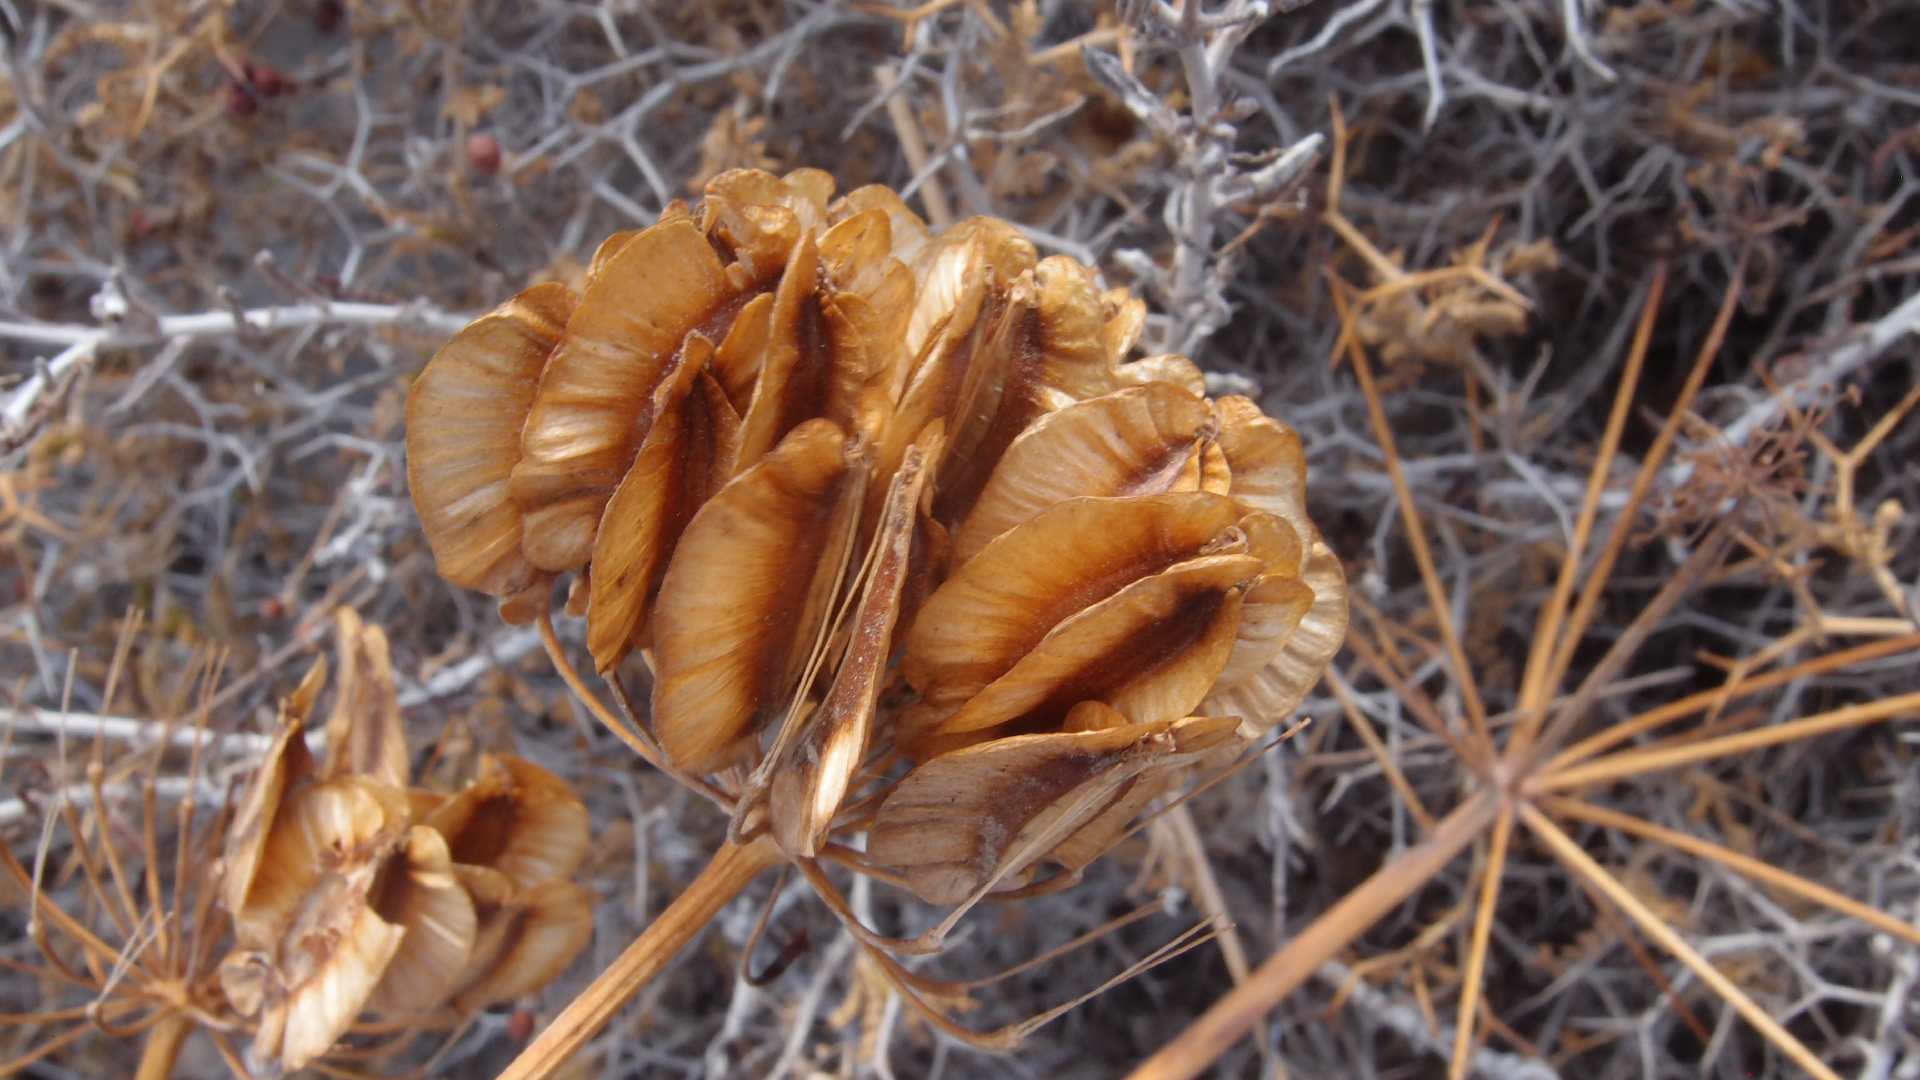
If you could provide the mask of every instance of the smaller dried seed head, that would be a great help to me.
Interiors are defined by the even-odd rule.
[[[227,840],[222,897],[233,918],[235,946],[219,967],[220,983],[234,1009],[254,1025],[252,1061],[263,1068],[299,1069],[330,1050],[367,1013],[426,1027],[449,1023],[482,1008],[536,990],[569,965],[591,936],[591,891],[570,882],[589,845],[586,810],[567,782],[535,764],[510,757],[483,757],[478,778],[453,795],[408,788],[408,758],[385,635],[344,608],[336,617],[340,669],[335,704],[326,726],[328,757],[317,766],[305,750],[304,727],[326,678],[321,661],[285,705],[272,746],[248,785]]]

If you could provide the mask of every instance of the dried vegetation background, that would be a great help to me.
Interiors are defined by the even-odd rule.
[[[1866,642],[1891,642],[1879,659],[1798,677],[1741,704],[1760,725],[1913,692],[1918,428],[1909,418],[1920,338],[1920,4],[1680,0],[1613,7],[1541,0],[1321,0],[1267,17],[1245,0],[1205,5],[1199,24],[1146,4],[605,1],[0,2],[6,42],[0,105],[0,662],[8,720],[0,824],[15,852],[45,851],[44,888],[85,901],[70,842],[42,824],[63,799],[138,850],[144,779],[157,777],[159,850],[173,843],[176,799],[218,804],[257,741],[155,749],[167,722],[254,734],[301,675],[343,603],[388,630],[414,743],[450,778],[484,749],[522,753],[574,780],[594,814],[598,937],[580,964],[525,1009],[549,1017],[697,872],[724,822],[630,757],[569,698],[525,631],[437,579],[405,489],[401,418],[407,381],[463,318],[538,280],[578,280],[595,245],[730,167],[830,169],[841,188],[891,182],[933,221],[994,212],[1148,297],[1148,350],[1192,349],[1218,392],[1253,392],[1307,444],[1313,515],[1346,563],[1371,661],[1350,651],[1303,711],[1315,724],[1193,803],[1219,896],[1256,964],[1401,849],[1473,783],[1380,673],[1428,690],[1449,717],[1463,704],[1350,355],[1365,350],[1476,686],[1496,726],[1510,713],[1642,311],[1656,305],[1599,524],[1611,522],[1702,347],[1713,347],[1671,463],[1657,470],[1575,666],[1593,663],[1703,544],[1733,550],[1674,602],[1603,689],[1600,711],[1621,717],[1718,684],[1739,657],[1783,664]],[[907,1016],[798,884],[782,894],[769,942],[811,931],[813,947],[761,990],[733,975],[766,884],[723,917],[574,1067],[576,1076],[1114,1077],[1167,1041],[1231,984],[1220,949],[1198,949],[1092,1001],[1001,1057],[944,1044]],[[1797,1066],[1532,842],[1515,839],[1488,944],[1478,1076],[1795,1076]],[[1915,946],[1690,856],[1585,825],[1584,848],[1836,1071],[1865,1078],[1920,1075]],[[1633,777],[1591,799],[1794,871],[1908,921],[1920,916],[1920,784],[1906,725],[1895,722]],[[1446,1069],[1484,843],[1380,919],[1272,1016],[1266,1055],[1245,1040],[1215,1066],[1221,1076],[1429,1077]],[[1156,897],[1167,912],[979,993],[974,1027],[1005,1024],[1096,984],[1186,926],[1212,887],[1152,828],[1061,895],[984,910],[942,973],[998,971]],[[444,1073],[490,1076],[519,1046],[521,1018],[487,1015],[438,1058]],[[29,1076],[127,1075],[131,1044],[79,1028]],[[0,1013],[83,1006],[94,992],[17,971],[0,977]],[[1182,135],[1194,64],[1217,77],[1231,130]],[[0,962],[33,961],[23,896],[0,885]],[[1320,155],[1298,194],[1259,180],[1288,147]],[[854,897],[884,919],[925,917],[910,899],[881,887]],[[42,1024],[0,1028],[0,1062],[62,1032]],[[219,1075],[222,1063],[195,1042],[180,1074]],[[1139,80],[1096,79],[1083,45]]]

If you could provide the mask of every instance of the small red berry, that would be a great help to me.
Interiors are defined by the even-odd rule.
[[[230,82],[223,88],[223,101],[228,114],[237,117],[246,117],[254,115],[258,110],[259,104],[253,92],[237,83]]]
[[[506,1031],[507,1037],[514,1042],[524,1041],[532,1035],[536,1017],[533,1012],[524,1008],[517,1008],[510,1014]]]
[[[262,63],[249,65],[248,74],[253,85],[263,97],[271,99],[289,90],[289,84],[283,75],[270,65]]]
[[[490,176],[497,173],[502,163],[502,149],[496,137],[485,133],[475,133],[468,137],[465,147],[465,154],[469,168],[477,173]]]
[[[260,601],[260,613],[262,617],[270,621],[277,621],[285,616],[285,605],[277,596],[267,596]]]

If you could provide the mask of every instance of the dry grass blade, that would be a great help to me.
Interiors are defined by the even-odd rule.
[[[1671,746],[1624,750],[1582,763],[1541,773],[1523,785],[1528,792],[1552,792],[1593,785],[1807,739],[1832,732],[1920,713],[1920,690],[1874,702],[1850,706],[1756,730]]]
[[[1787,892],[1791,892],[1920,946],[1920,927],[1778,867],[1711,842],[1628,815],[1572,799],[1552,796],[1540,799],[1538,805],[1544,812],[1638,835],[1673,849],[1717,862],[1739,874]]]
[[[1343,949],[1347,943],[1429,880],[1438,870],[1467,848],[1499,815],[1499,802],[1488,792],[1468,799],[1439,822],[1421,843],[1406,850],[1349,892],[1316,920],[1315,932],[1299,935],[1255,969],[1248,981],[1221,998],[1208,1012],[1129,1074],[1129,1080],[1186,1080],[1201,1075],[1216,1058],[1253,1028],[1277,1002],[1312,979],[1319,966]]]
[[[1474,1042],[1476,1023],[1482,1015],[1480,995],[1497,901],[1507,862],[1508,848],[1514,822],[1514,811],[1510,804],[1502,803],[1493,826],[1491,844],[1482,878],[1481,890],[1475,911],[1467,960],[1462,975],[1462,989],[1456,1022],[1456,1034],[1449,1070],[1450,1080],[1460,1080],[1465,1076]]]
[[[1590,857],[1580,846],[1537,810],[1523,803],[1519,812],[1531,831],[1573,872],[1591,884],[1631,917],[1639,928],[1681,962],[1800,1067],[1821,1080],[1839,1080],[1839,1076],[1712,963],[1695,950],[1625,886]]]

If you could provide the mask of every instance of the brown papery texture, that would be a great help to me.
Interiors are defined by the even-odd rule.
[[[823,172],[716,174],[696,206],[671,208],[655,226],[604,243],[514,436],[501,436],[497,460],[515,462],[487,520],[523,522],[523,561],[542,572],[580,572],[568,611],[582,613],[594,666],[636,710],[619,724],[626,738],[729,810],[736,844],[770,831],[788,857],[813,859],[844,829],[872,825],[871,868],[901,872],[926,899],[963,905],[1051,864],[1077,872],[1204,759],[1224,763],[1281,722],[1315,681],[1345,629],[1345,578],[1305,512],[1305,459],[1294,432],[1243,398],[1210,399],[1197,367],[1177,354],[1132,358],[1145,307],[1068,256],[1042,256],[1014,225],[981,216],[931,231],[889,190],[870,186],[836,199]],[[940,822],[945,862],[903,854],[926,835],[925,791],[968,792]],[[479,372],[465,331],[427,369],[435,388]],[[1014,751],[1033,737],[1114,745],[1114,753]],[[409,452],[428,462],[445,457],[439,428],[409,430]],[[490,588],[518,617],[524,594]],[[419,475],[415,495],[432,503],[435,477]],[[482,325],[528,305],[518,297]]]

